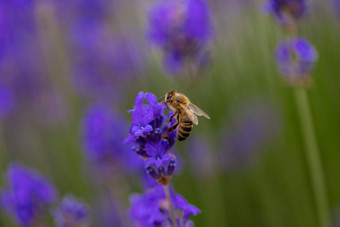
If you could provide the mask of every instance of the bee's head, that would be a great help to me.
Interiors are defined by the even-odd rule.
[[[175,97],[175,92],[176,94],[175,90],[171,90],[173,89],[169,90],[166,94],[165,99],[165,103],[167,103],[171,102],[174,97]]]

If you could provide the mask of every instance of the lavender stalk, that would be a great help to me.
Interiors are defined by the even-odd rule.
[[[168,200],[169,205],[169,209],[171,217],[172,222],[174,227],[177,227],[177,223],[173,207],[170,196],[169,189],[168,185],[166,184],[167,185],[163,185],[167,200]]]
[[[306,152],[305,152],[307,160],[315,197],[316,201],[317,208],[320,218],[320,226],[327,227],[331,226],[329,215],[329,211],[327,199],[326,184],[323,171],[318,148],[316,134],[314,128],[312,116],[308,99],[307,93],[305,88],[295,88],[294,92],[298,111],[299,111],[300,119],[306,148]]]
[[[268,13],[273,14],[281,26],[287,37],[286,41],[283,41],[279,46],[276,53],[281,72],[290,85],[294,88],[294,93],[300,117],[306,151],[305,153],[307,161],[317,208],[320,224],[320,226],[325,227],[331,226],[329,212],[329,208],[327,200],[326,185],[318,148],[314,125],[306,91],[306,87],[311,86],[311,80],[310,73],[318,56],[316,51],[310,43],[306,39],[297,37],[298,29],[298,23],[301,17],[307,12],[308,4],[306,0],[289,0],[285,1],[275,0],[269,0],[264,4],[264,8]]]

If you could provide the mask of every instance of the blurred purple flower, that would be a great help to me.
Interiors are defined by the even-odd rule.
[[[66,196],[68,197],[64,197],[61,203],[54,213],[54,215],[56,226],[61,227],[84,227],[89,226],[89,224],[88,209],[86,205],[81,202],[78,201],[75,197],[71,196]]]
[[[314,48],[306,39],[299,38],[295,38],[288,41],[284,41],[280,43],[276,51],[277,62],[278,62],[281,72],[289,81],[294,82],[302,82],[309,78],[309,74],[311,71],[315,63],[318,58],[318,54]]]
[[[89,160],[95,163],[99,166],[104,165],[110,165],[114,162],[121,158],[127,150],[127,147],[122,144],[126,132],[128,128],[127,124],[122,118],[115,114],[113,112],[110,108],[103,104],[92,104],[87,110],[83,119],[82,126],[82,134],[83,146]]]
[[[331,6],[331,8],[335,11],[336,15],[340,22],[340,1],[338,0],[330,0],[332,1]]]
[[[8,116],[12,111],[14,107],[15,102],[14,99],[14,95],[12,91],[7,87],[3,85],[0,85],[0,118]]]
[[[203,135],[199,136],[196,136],[189,141],[187,148],[188,152],[189,157],[190,156],[189,160],[191,165],[190,169],[195,176],[200,178],[205,177],[207,177],[213,174],[213,173],[217,167],[215,161],[212,156],[211,149],[207,141]]]
[[[1,26],[4,30],[1,35],[0,42],[1,54],[3,58],[0,66],[0,70],[2,83],[6,83],[11,88],[18,100],[26,100],[37,96],[35,96],[39,91],[43,80],[41,76],[43,70],[41,68],[41,56],[37,53],[40,48],[39,46],[37,30],[35,25],[34,8],[34,1],[21,1],[8,1],[0,3],[0,10],[6,15],[3,15],[4,19],[2,24],[0,21]]]
[[[107,16],[111,13],[112,9],[111,5],[113,1],[101,0],[92,1],[90,0],[59,0],[57,1],[53,1],[57,14],[58,20],[62,25],[66,25],[70,23],[70,21],[74,20],[87,22],[104,20]],[[67,7],[64,6],[67,5]]]
[[[226,138],[223,138],[224,141],[222,151],[219,157],[220,164],[222,168],[231,169],[239,169],[247,166],[253,163],[255,159],[265,147],[265,145],[271,142],[278,135],[280,126],[280,119],[275,109],[268,103],[261,101],[257,101],[251,104],[250,104],[238,114],[238,120],[232,125],[228,124],[228,128],[234,128],[233,130],[226,133]]]
[[[144,52],[140,43],[133,35],[127,32],[122,32],[118,35],[113,33],[111,26],[109,23],[109,19],[100,13],[92,15],[81,10],[76,12],[71,21],[68,22],[66,29],[71,52],[72,70],[73,75],[72,80],[77,92],[84,97],[112,103],[112,98],[116,98],[115,102],[120,100],[119,95],[122,91],[124,84],[140,73],[143,63]],[[85,1],[86,8],[92,9],[96,11],[97,7],[109,12],[110,4],[104,1],[98,2],[99,6],[90,6],[97,3],[92,3],[89,1]]]
[[[9,189],[1,191],[0,198],[1,205],[15,220],[20,226],[29,226],[43,214],[47,206],[51,204],[55,200],[56,194],[55,190],[51,184],[38,173],[31,169],[27,169],[19,164],[15,163],[12,163],[9,168],[7,172],[7,178],[9,186]]]
[[[307,9],[307,4],[306,0],[268,0],[263,4],[263,8],[266,13],[273,14],[280,23],[286,23],[291,20],[290,19],[291,17],[294,21],[299,19],[306,13]]]
[[[132,150],[136,152],[140,156],[145,159],[145,168],[148,174],[162,184],[167,183],[171,178],[174,172],[176,164],[176,159],[174,155],[168,152],[174,144],[176,136],[176,130],[168,134],[167,130],[174,122],[167,123],[164,121],[168,118],[163,114],[165,105],[159,104],[155,95],[150,93],[139,92],[135,100],[135,106],[130,112],[132,115],[132,121],[130,129],[130,133],[123,143],[132,143]],[[143,103],[144,97],[148,103],[148,105]]]
[[[143,169],[143,161],[136,155],[129,151],[129,146],[122,144],[128,128],[127,122],[123,118],[116,114],[105,104],[101,104],[97,103],[90,106],[86,111],[82,121],[82,137],[83,151],[85,152],[87,159],[92,165],[91,173],[94,173],[94,179],[106,182],[111,178],[119,176],[118,172],[122,174],[130,174]]]
[[[209,56],[209,54],[206,48],[212,38],[212,27],[210,19],[210,13],[207,5],[204,0],[187,0],[183,1],[169,0],[161,0],[154,5],[149,15],[149,33],[150,41],[159,47],[164,51],[164,64],[166,69],[173,74],[178,74],[183,68],[188,60],[192,62],[198,68],[204,67],[207,63]]]
[[[142,51],[137,42],[134,41],[131,37],[125,36],[114,38],[110,38],[111,34],[103,27],[105,31],[101,31],[100,25],[94,25],[99,27],[76,32],[82,36],[74,38],[74,47],[82,47],[74,49],[73,82],[75,87],[80,94],[85,97],[89,97],[105,101],[109,98],[111,103],[113,98],[119,101],[119,96],[124,86],[124,82],[128,82],[133,76],[137,75],[142,66]]]
[[[131,205],[129,213],[133,220],[133,226],[139,227],[166,226],[172,226],[169,209],[169,205],[167,200],[162,186],[157,186],[153,188],[150,188],[142,195],[135,194],[130,197],[130,201]],[[199,209],[192,205],[187,202],[181,195],[177,194],[170,190],[171,201],[173,205],[177,222],[177,226],[182,227],[186,227],[193,226],[193,223],[189,219],[191,215],[196,215],[201,212]]]
[[[68,111],[66,100],[62,98],[62,95],[58,93],[51,84],[50,78],[48,78],[45,63],[43,47],[44,46],[41,42],[41,33],[39,33],[37,19],[37,1],[31,0],[27,1],[20,0],[2,1],[0,4],[0,14],[3,13],[0,17],[0,27],[1,31],[0,38],[0,75],[1,73],[0,83],[6,85],[15,99],[16,108],[13,112],[14,118],[18,119],[24,111],[26,120],[36,120],[46,126],[55,126],[66,120]]]
[[[143,58],[144,53],[137,38],[126,31],[113,32],[111,22],[117,1],[99,0],[95,1],[87,0],[59,0],[54,2],[58,18],[61,26],[66,32],[66,38],[71,64],[72,75],[71,80],[78,94],[85,98],[93,99],[96,101],[105,101],[110,104],[123,100],[120,96],[122,91],[132,77],[138,74],[142,66]]]

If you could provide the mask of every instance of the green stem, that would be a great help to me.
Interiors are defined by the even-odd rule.
[[[164,185],[162,186],[164,186],[164,190],[166,195],[167,201],[168,199],[169,209],[172,221],[174,227],[177,227],[177,223],[173,207],[171,200],[171,197],[170,196],[168,184]]]
[[[319,155],[318,147],[315,133],[313,123],[310,107],[307,94],[305,88],[295,88],[295,96],[297,107],[300,117],[306,150],[305,154],[307,159],[311,180],[312,185],[315,198],[320,221],[320,227],[330,227],[331,225],[329,215],[328,199],[326,189],[324,176],[321,161]]]

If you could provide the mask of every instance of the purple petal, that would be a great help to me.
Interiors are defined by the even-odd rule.
[[[145,125],[144,132],[149,132],[153,131],[153,127],[152,126],[148,124],[146,127]]]
[[[212,27],[210,23],[210,17],[208,8],[207,3],[201,0],[190,0],[188,3],[188,7],[187,12],[188,16],[186,25],[186,29],[190,37],[193,37],[197,39],[197,40],[204,41],[211,37],[212,31]]]
[[[158,101],[156,96],[154,94],[150,93],[145,93],[145,98],[146,100],[150,105],[157,104],[157,100]]]
[[[150,156],[155,156],[153,155],[157,154],[157,150],[158,150],[155,143],[149,142],[151,143],[147,143],[145,146],[146,153]]]
[[[163,160],[159,158],[155,160],[157,161],[155,163],[157,167],[160,167],[162,165],[163,161]]]
[[[138,107],[142,105],[144,98],[144,92],[140,91],[137,96],[135,100],[135,106]]]

